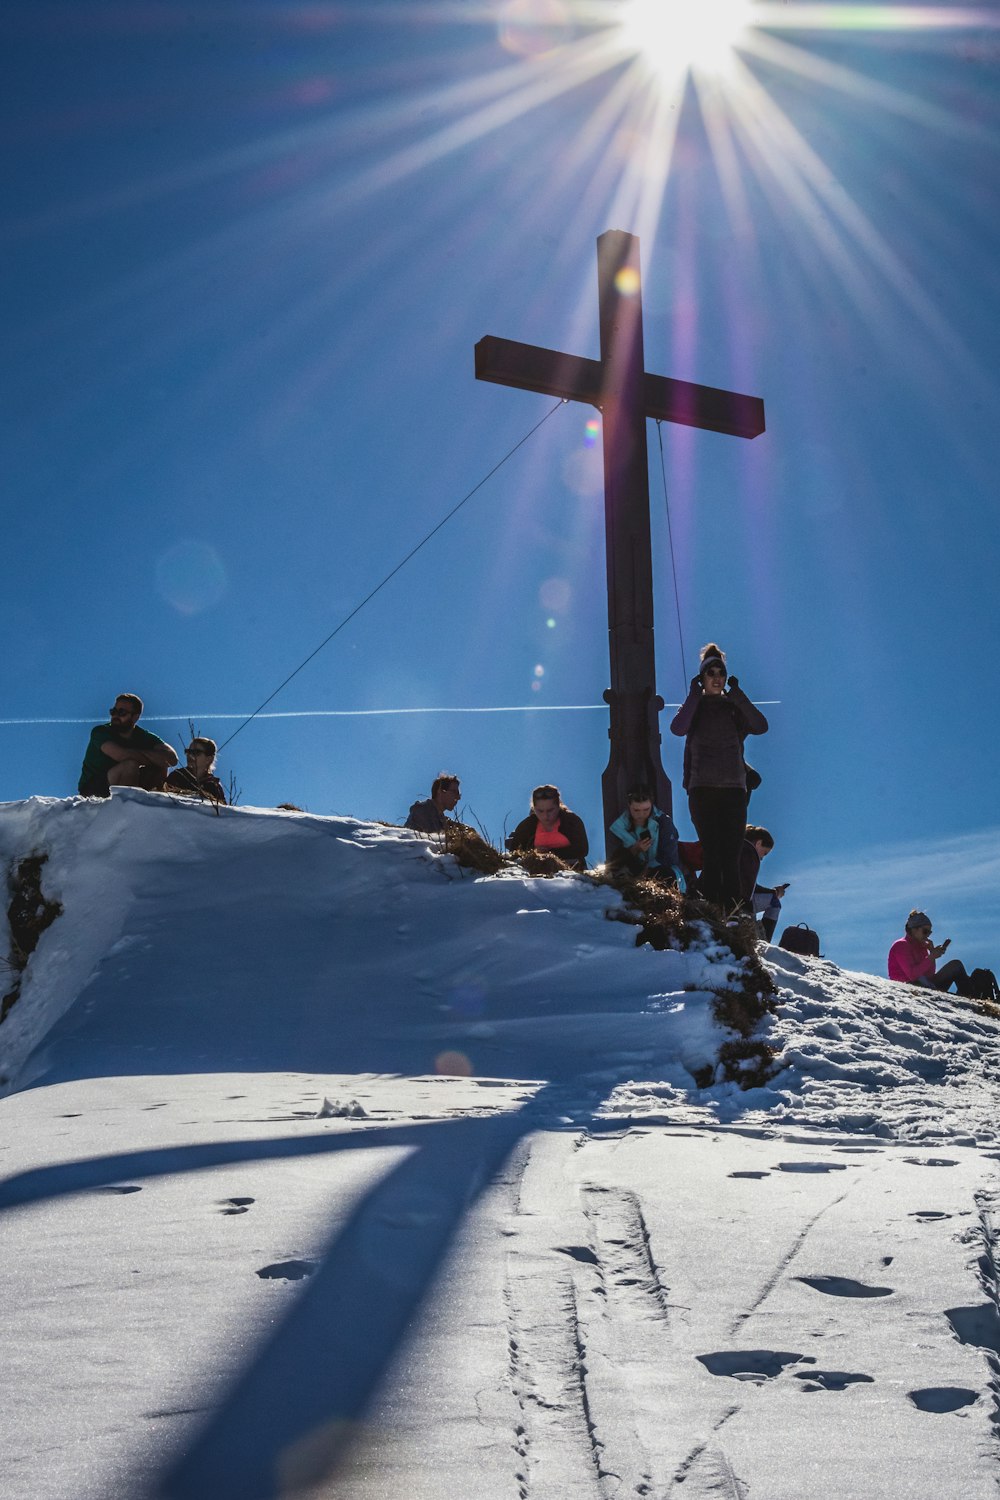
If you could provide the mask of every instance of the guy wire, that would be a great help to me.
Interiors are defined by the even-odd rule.
[[[672,533],[672,529],[662,437],[662,419],[657,419],[657,427],[661,472],[668,530],[668,539],[673,580],[684,693],[686,696],[687,684],[686,657],[683,638],[676,565]]]
[[[549,419],[567,400],[562,399],[553,406],[462,498],[339,623],[262,702],[251,714],[246,717],[219,747],[221,752],[283,689],[384,587],[457,513],[485,484]]]

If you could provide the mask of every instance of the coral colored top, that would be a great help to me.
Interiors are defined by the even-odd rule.
[[[914,984],[923,978],[928,978],[935,974],[935,961],[924,942],[908,935],[892,944],[888,956],[888,975],[890,979],[906,983]]]
[[[547,831],[539,821],[534,836],[534,848],[556,851],[569,847],[570,841],[565,834],[561,832],[558,823],[553,830]]]

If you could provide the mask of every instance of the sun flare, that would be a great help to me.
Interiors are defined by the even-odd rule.
[[[624,45],[640,56],[648,67],[665,77],[675,77],[690,70],[717,71],[724,69],[736,45],[754,23],[754,6],[751,0],[627,0],[621,20]]]

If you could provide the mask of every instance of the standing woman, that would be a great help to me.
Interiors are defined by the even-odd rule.
[[[686,738],[683,784],[688,793],[690,815],[702,846],[703,868],[699,883],[702,893],[727,916],[739,908],[741,896],[740,857],[745,833],[748,795],[743,743],[747,734],[765,734],[769,728],[766,718],[743,693],[735,676],[727,677],[726,656],[714,642],[702,647],[700,673],[693,678],[688,696],[671,723],[672,733]]]

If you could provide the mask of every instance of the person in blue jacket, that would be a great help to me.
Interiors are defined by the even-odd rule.
[[[649,787],[638,785],[628,791],[626,810],[612,823],[610,831],[622,846],[612,857],[611,864],[636,876],[675,881],[681,893],[686,892],[686,884],[679,860],[677,830],[669,814],[655,807]]]

